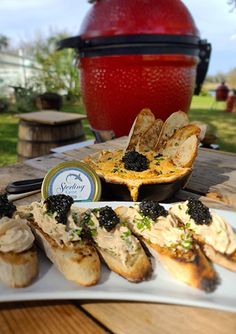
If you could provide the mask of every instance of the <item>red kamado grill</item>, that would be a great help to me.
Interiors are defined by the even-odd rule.
[[[198,30],[191,15],[184,4],[179,0],[97,0],[92,6],[82,24],[79,36],[68,38],[60,42],[59,48],[73,47],[78,51],[81,85],[81,92],[90,124],[99,141],[115,136],[127,135],[138,112],[143,108],[150,108],[156,116],[164,120],[172,113],[179,110],[188,111],[193,93],[199,93],[203,81],[207,71],[211,49],[211,45],[204,40],[200,39]]]

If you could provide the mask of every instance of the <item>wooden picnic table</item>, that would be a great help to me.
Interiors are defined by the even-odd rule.
[[[231,334],[236,333],[236,318],[235,313],[210,309],[154,303],[114,301],[87,300],[77,301],[47,301],[13,302],[0,304],[0,334],[15,333],[33,334],[42,333],[60,333],[103,334],[108,333],[125,334],[184,333],[188,334],[200,333],[217,334],[224,333]],[[199,148],[199,153],[195,163],[192,177],[184,190],[179,191],[171,201],[184,200],[190,196],[199,197],[203,202],[211,207],[236,211],[236,154]],[[6,167],[0,169],[0,191],[3,191],[8,183],[19,180],[43,177],[49,168],[60,162],[67,160],[79,160],[87,155],[102,149],[122,148],[127,138],[123,138],[61,153],[57,153],[25,161],[23,164],[18,164]],[[29,197],[16,201],[16,204],[26,204],[40,199],[40,194],[35,194]]]

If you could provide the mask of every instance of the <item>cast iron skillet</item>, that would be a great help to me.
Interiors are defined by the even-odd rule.
[[[139,192],[138,201],[147,200],[151,200],[164,201],[172,197],[174,194],[176,192],[185,186],[190,178],[192,171],[172,182],[167,183],[151,184],[145,184],[140,186]],[[105,200],[110,201],[114,200],[125,201],[132,201],[129,190],[127,186],[122,184],[117,184],[108,182],[101,178],[102,188],[102,193],[101,200]],[[6,188],[7,193],[12,194],[16,194],[29,192],[35,190],[40,189],[43,181],[42,177],[39,179],[34,179],[18,181],[9,184]]]
[[[145,184],[140,186],[139,190],[138,201],[147,200],[151,200],[164,201],[170,198],[180,189],[185,187],[187,183],[191,176],[192,172],[190,172],[183,176],[172,182],[167,183],[151,184]],[[127,186],[122,184],[117,184],[108,182],[101,178],[102,188],[102,200],[111,200],[128,201],[132,201],[129,190]]]

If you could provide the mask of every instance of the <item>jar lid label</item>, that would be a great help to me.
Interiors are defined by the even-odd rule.
[[[74,200],[74,202],[89,201],[96,201],[100,199],[101,193],[101,183],[99,178],[95,171],[89,166],[79,161],[66,161],[68,162],[63,162],[53,167],[46,175],[43,181],[41,191],[43,199],[46,199],[47,197],[52,195],[63,194],[71,196]]]

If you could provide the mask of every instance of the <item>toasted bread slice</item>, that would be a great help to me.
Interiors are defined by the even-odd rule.
[[[155,150],[155,148],[158,142],[161,130],[163,125],[163,121],[159,119],[156,119],[152,124],[143,134],[139,139],[137,144],[136,149],[139,152],[143,152],[151,150]]]
[[[102,208],[93,213],[89,212],[85,212],[86,218],[85,224],[93,231],[92,236],[95,243],[95,246],[104,261],[111,270],[128,280],[132,282],[140,282],[149,278],[151,274],[152,270],[151,262],[144,251],[139,241],[131,232],[127,227],[123,226],[119,223],[114,226],[111,230],[107,230],[104,226],[100,226],[98,219],[98,217]],[[112,210],[111,208],[105,206],[105,209]],[[105,217],[109,217],[108,213]]]
[[[37,252],[34,246],[30,248],[30,249],[20,253],[8,252],[6,253],[0,252],[0,279],[3,283],[9,287],[14,288],[22,288],[28,286],[38,274],[38,265]]]
[[[195,136],[198,137],[201,131],[200,128],[195,125],[191,124],[190,124],[176,130],[176,132],[171,136],[173,137],[169,138],[165,145],[160,151],[164,156],[173,157],[176,153],[178,149],[187,139],[193,135],[197,135]]]
[[[20,288],[28,286],[37,275],[38,271],[38,264],[37,253],[33,243],[35,239],[30,228],[27,223],[27,220],[21,218],[17,215],[13,216],[13,212],[12,215],[1,217],[0,222],[0,280],[9,287]],[[5,208],[10,207],[10,203],[8,207],[6,204]]]
[[[206,243],[203,247],[204,252],[207,257],[213,262],[229,270],[236,272],[236,251],[229,255],[223,254],[217,251],[211,246],[207,244]]]
[[[143,134],[152,124],[155,120],[155,116],[154,115],[151,111],[150,109],[143,109],[137,116],[131,128],[128,138],[127,142],[127,146],[125,147],[124,152],[131,150],[135,150],[137,144],[139,139]]]
[[[142,247],[140,249],[137,253],[136,257],[132,259],[133,263],[129,263],[125,264],[121,262],[120,258],[115,256],[111,254],[99,247],[97,247],[98,250],[104,261],[107,265],[109,269],[128,280],[128,281],[136,283],[141,282],[150,278],[152,271],[151,263],[144,251]]]
[[[197,244],[190,245],[188,240],[185,241],[185,249],[180,243],[176,244],[176,240],[178,240],[178,236],[180,236],[184,233],[183,229],[178,231],[171,220],[171,217],[158,217],[157,221],[153,221],[139,213],[138,209],[123,207],[118,207],[115,210],[122,223],[127,224],[133,232],[135,234],[139,236],[154,256],[159,259],[165,268],[175,277],[185,283],[195,288],[198,288],[207,292],[211,292],[215,290],[219,282],[218,276],[213,267]],[[171,237],[172,231],[173,230],[174,238]],[[177,239],[175,237],[177,234]]]
[[[82,239],[82,229],[79,225],[80,218],[76,206],[73,206],[73,198],[64,194],[60,194],[49,196],[46,200],[39,202],[34,202],[30,205],[18,207],[18,214],[28,220],[30,226],[35,236],[37,244],[43,249],[46,255],[60,272],[69,280],[84,286],[88,286],[96,284],[100,277],[100,260],[95,248],[90,244]]]
[[[175,153],[175,154],[172,158],[173,163],[177,166],[186,168],[192,166],[195,159],[197,155],[198,149],[198,139],[196,135],[192,135],[192,136],[186,139],[178,148]]]
[[[159,141],[156,146],[156,150],[157,150],[162,147],[165,146],[166,141],[174,134],[176,130],[185,126],[189,124],[189,120],[187,114],[181,111],[177,111],[177,112],[172,113],[166,120],[163,125],[159,140]]]
[[[215,290],[220,282],[219,278],[211,263],[207,259],[200,247],[196,245],[192,250],[181,254],[181,251],[177,256],[175,252],[172,253],[167,247],[161,247],[156,244],[149,243],[145,239],[145,243],[153,256],[158,259],[165,269],[177,279],[185,283],[194,288],[197,288],[204,291],[208,293],[215,291]]]
[[[64,275],[66,279],[83,286],[89,286],[93,285],[97,283],[100,277],[100,261],[96,251],[93,246],[79,242],[74,242],[73,247],[69,247],[65,245],[60,246],[47,234],[32,220],[30,220],[30,225],[34,233],[37,242],[44,251],[47,256],[60,272]]]
[[[236,240],[234,232],[231,226],[221,217],[216,213],[211,211],[204,205],[200,201],[191,199],[194,203],[194,207],[202,221],[199,223],[194,220],[189,213],[189,205],[188,207],[189,200],[187,201],[175,204],[168,210],[177,223],[183,225],[187,226],[194,239],[201,247],[206,255],[211,261],[220,265],[232,271],[236,271]],[[206,214],[208,214],[207,222],[202,220],[207,218]]]
[[[192,124],[190,125],[196,125],[200,130],[200,132],[198,136],[199,141],[202,141],[204,139],[208,129],[208,125],[199,121],[195,121],[190,123]]]

